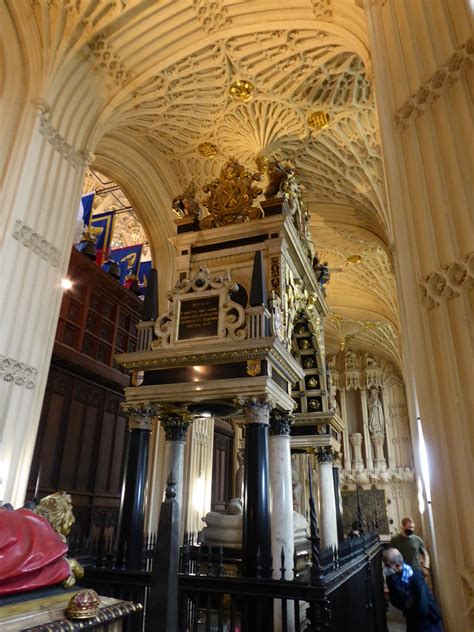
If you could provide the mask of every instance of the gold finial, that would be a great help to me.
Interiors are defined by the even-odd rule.
[[[346,260],[348,264],[357,264],[361,263],[362,259],[361,255],[359,254],[354,254],[349,256],[348,256]]]
[[[317,130],[321,130],[327,127],[329,124],[330,119],[328,114],[323,111],[316,111],[309,114],[307,118],[307,122],[309,126],[313,129]]]
[[[253,84],[246,80],[236,80],[230,85],[229,89],[229,93],[232,98],[238,101],[244,102],[248,102],[252,99],[255,88]]]
[[[214,158],[218,152],[218,147],[214,144],[210,142],[205,142],[198,145],[198,150],[201,155],[207,158]]]

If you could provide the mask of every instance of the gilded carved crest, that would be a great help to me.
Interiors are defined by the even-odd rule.
[[[253,183],[260,180],[260,174],[256,173],[252,174],[248,171],[234,159],[230,159],[221,169],[220,177],[203,187],[203,191],[210,194],[204,204],[210,213],[200,220],[200,227],[204,229],[217,227],[251,220],[262,217],[262,209],[252,206],[254,201],[263,191]]]

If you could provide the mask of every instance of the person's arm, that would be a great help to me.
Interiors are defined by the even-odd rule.
[[[389,592],[390,601],[394,607],[403,612],[407,611],[406,610],[406,604],[401,592],[398,589],[393,579],[391,578],[387,578],[387,585]]]
[[[419,546],[419,554],[421,565],[422,565],[424,574],[427,574],[427,572],[430,567],[430,561],[428,553],[425,547],[422,539],[420,537]]]
[[[410,581],[410,585],[413,601],[412,609],[419,615],[425,617],[429,615],[429,601],[428,588],[426,583],[422,576],[419,573],[415,572]]]

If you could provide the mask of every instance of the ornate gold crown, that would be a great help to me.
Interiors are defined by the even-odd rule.
[[[86,589],[78,592],[71,598],[66,609],[66,615],[72,619],[85,619],[95,617],[98,613],[101,600],[98,594],[93,589]]]

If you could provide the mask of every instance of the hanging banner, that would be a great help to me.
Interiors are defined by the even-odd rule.
[[[112,250],[110,252],[109,257],[118,263],[120,267],[120,283],[124,284],[126,277],[130,275],[137,275],[139,267],[142,248],[143,244],[139,244]]]

